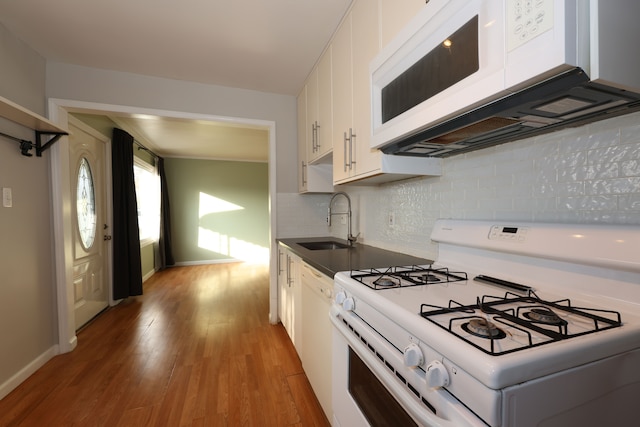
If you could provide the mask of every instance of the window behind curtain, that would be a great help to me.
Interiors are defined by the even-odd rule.
[[[141,245],[145,245],[157,241],[159,237],[160,219],[160,181],[155,167],[134,156],[134,172],[138,212],[138,219]]]

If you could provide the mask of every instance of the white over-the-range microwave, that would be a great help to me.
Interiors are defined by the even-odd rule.
[[[640,109],[640,55],[636,54],[640,37],[640,1],[621,0],[429,0],[423,9],[371,63],[372,113],[372,148],[378,148],[387,154],[444,157],[569,126],[574,126]]]

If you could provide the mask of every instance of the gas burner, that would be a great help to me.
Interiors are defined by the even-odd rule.
[[[462,327],[465,331],[474,335],[482,338],[495,339],[501,339],[506,337],[506,333],[495,325],[494,323],[486,319],[482,318],[475,318],[462,325]]]
[[[431,273],[427,273],[421,275],[415,276],[417,279],[422,281],[426,283],[430,283],[439,282],[441,281],[441,279],[435,275]]]
[[[555,312],[547,308],[543,307],[538,307],[530,309],[531,311],[526,312],[522,315],[532,321],[537,322],[544,324],[555,325],[561,325],[566,324],[566,321],[562,320]]]
[[[382,287],[396,287],[400,286],[400,281],[399,279],[395,279],[387,276],[383,276],[376,279],[373,283],[374,285]]]

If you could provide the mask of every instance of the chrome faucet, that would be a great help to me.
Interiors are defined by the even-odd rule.
[[[352,219],[351,202],[350,198],[347,193],[343,192],[338,192],[333,194],[330,200],[328,208],[327,222],[328,226],[331,226],[331,217],[334,215],[347,215],[347,221],[348,226],[347,233],[347,241],[351,247],[356,241],[359,234],[355,236],[352,235],[351,227]],[[340,195],[344,196],[347,200],[348,206],[347,212],[332,212],[332,205],[335,198]]]

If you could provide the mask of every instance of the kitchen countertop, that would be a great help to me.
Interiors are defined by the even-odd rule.
[[[309,264],[332,279],[336,272],[372,268],[383,268],[392,266],[419,265],[430,264],[434,261],[426,259],[386,250],[375,247],[357,243],[353,247],[340,249],[320,250],[309,250],[298,243],[333,241],[348,244],[346,240],[330,237],[292,238],[276,239],[282,244]]]

